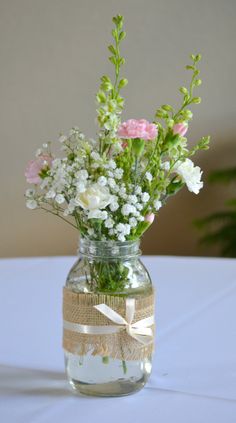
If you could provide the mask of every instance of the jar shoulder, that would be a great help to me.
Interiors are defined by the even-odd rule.
[[[132,291],[133,292],[148,291],[152,289],[152,282],[149,274],[145,266],[140,258],[129,260],[113,260],[97,261],[86,259],[83,257],[79,257],[69,271],[66,282],[66,286],[76,292],[104,292],[104,290],[110,293],[114,293],[118,294],[125,293]]]

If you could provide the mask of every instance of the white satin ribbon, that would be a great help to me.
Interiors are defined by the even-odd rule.
[[[104,335],[108,334],[117,333],[124,330],[133,338],[144,345],[149,344],[152,340],[153,336],[153,332],[150,326],[154,324],[154,315],[140,320],[138,322],[132,323],[134,317],[135,311],[135,299],[126,299],[126,319],[125,319],[111,308],[105,304],[100,304],[93,307],[95,308],[113,322],[117,325],[101,326],[81,325],[81,324],[69,322],[64,320],[63,325],[65,329],[85,334]]]

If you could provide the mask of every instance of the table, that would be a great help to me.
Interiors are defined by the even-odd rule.
[[[197,423],[236,423],[236,259],[161,257],[149,256],[142,259],[150,272],[157,289],[157,343],[152,376],[146,387],[136,395],[120,398],[91,398],[73,395],[68,389],[64,374],[63,352],[61,347],[62,323],[61,310],[62,288],[67,274],[75,259],[74,257],[0,259],[0,422],[5,423],[57,423],[66,422],[97,423],[124,422]]]

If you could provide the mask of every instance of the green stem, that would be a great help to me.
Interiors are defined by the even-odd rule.
[[[126,361],[124,360],[122,360],[122,366],[124,375],[125,374],[127,374],[127,368]]]

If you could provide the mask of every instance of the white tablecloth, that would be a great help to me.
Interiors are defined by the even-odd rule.
[[[0,259],[0,423],[59,423],[63,422],[100,423],[132,422],[171,423],[236,423],[236,260],[165,257],[144,257],[143,260],[150,272],[157,289],[157,343],[152,376],[146,387],[137,394],[121,398],[95,398],[73,395],[68,389],[64,374],[63,352],[61,346],[62,323],[61,314],[62,288],[68,271],[76,258],[70,257],[57,257],[53,258]]]

